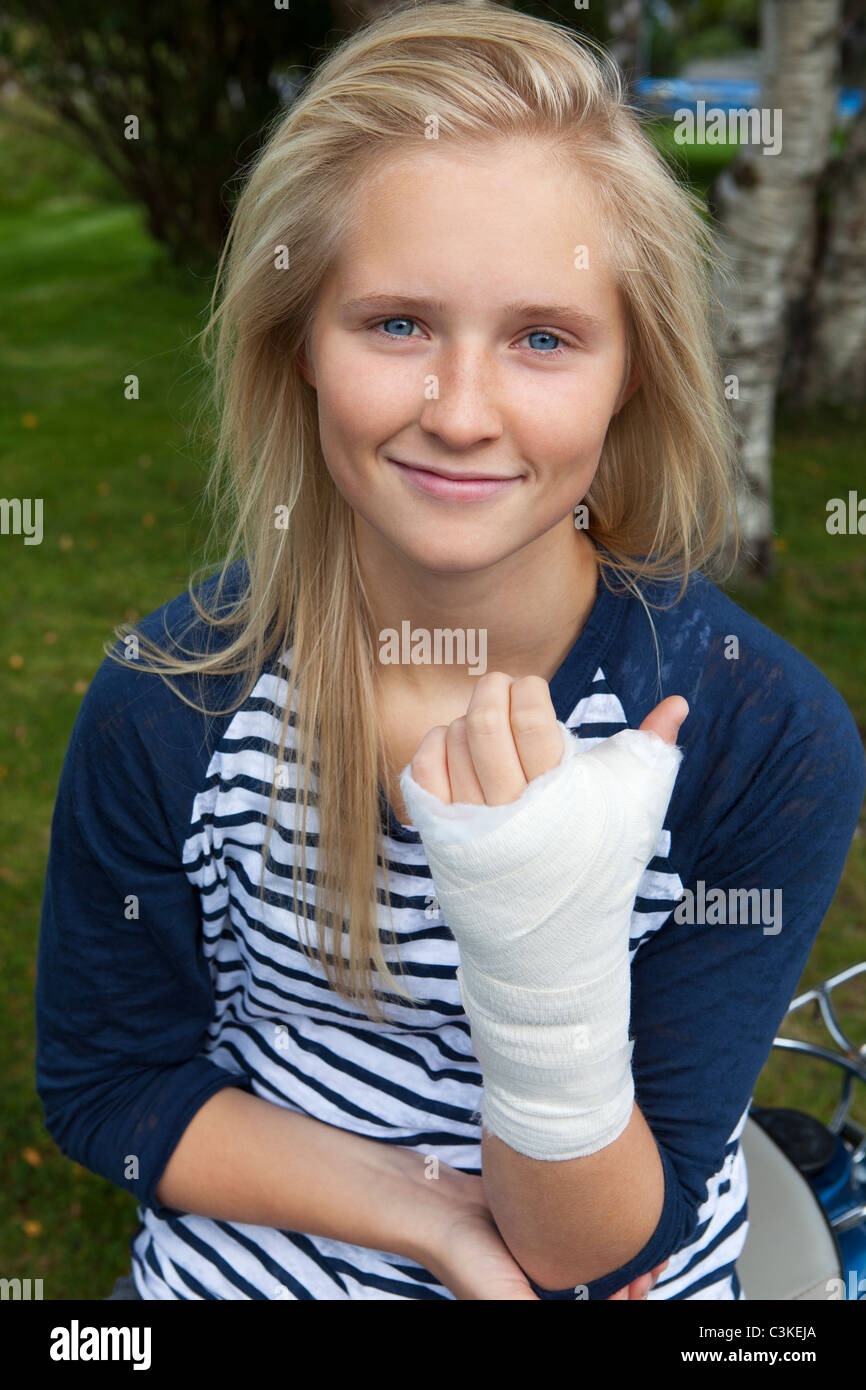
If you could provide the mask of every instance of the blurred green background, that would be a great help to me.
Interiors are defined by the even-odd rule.
[[[201,326],[210,288],[206,277],[176,269],[146,231],[140,210],[127,202],[100,165],[63,134],[13,128],[0,103],[0,291],[7,309],[0,330],[7,403],[3,414],[4,490],[8,496],[41,496],[49,519],[37,564],[31,547],[6,543],[2,606],[3,721],[0,725],[0,888],[2,892],[4,1129],[0,1238],[4,1276],[43,1277],[47,1298],[102,1299],[129,1265],[128,1242],[136,1222],[134,1198],[62,1156],[44,1129],[34,1082],[33,990],[39,917],[56,784],[76,711],[115,622],[139,618],[185,588],[191,567],[199,563],[207,525],[199,500],[208,462],[189,432],[204,380],[190,338]],[[861,731],[866,730],[866,663],[862,615],[865,557],[861,537],[828,535],[824,526],[826,498],[846,495],[862,460],[862,419],[849,409],[779,420],[775,467],[777,574],[763,585],[729,591],[735,600],[813,660],[846,698]],[[866,842],[861,821],[838,892],[817,940],[800,989],[866,956]],[[757,1103],[799,1105],[829,1120],[840,1083],[813,1064],[774,1052],[756,1090]],[[676,153],[681,171],[702,191],[731,149],[693,147]],[[866,1037],[866,975],[849,986],[842,1021]],[[140,401],[124,401],[121,382],[128,372],[139,373],[144,387]],[[826,1042],[820,1027],[800,1022],[786,1032]],[[658,128],[659,143],[670,150],[670,129]],[[852,1113],[866,1124],[862,1098]]]

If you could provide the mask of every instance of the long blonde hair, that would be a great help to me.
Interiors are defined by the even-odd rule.
[[[629,361],[640,369],[642,385],[610,423],[595,477],[584,499],[600,565],[644,601],[636,580],[681,577],[680,601],[691,571],[719,557],[736,528],[736,452],[711,335],[713,242],[697,201],[670,173],[624,100],[618,69],[605,51],[560,25],[499,6],[445,3],[401,8],[367,24],[327,55],[287,112],[279,111],[247,176],[220,261],[201,343],[218,422],[213,466],[203,495],[213,511],[212,537],[227,529],[212,610],[201,604],[189,582],[192,604],[210,629],[230,629],[229,639],[209,654],[170,655],[138,633],[140,667],[162,676],[181,699],[204,714],[211,712],[171,685],[170,675],[242,675],[241,706],[267,662],[291,648],[291,666],[276,765],[280,766],[293,707],[297,774],[295,845],[301,850],[303,903],[297,902],[298,862],[294,855],[292,890],[308,953],[306,836],[312,766],[318,758],[315,799],[319,830],[315,922],[335,932],[332,955],[320,930],[315,949],[330,986],[378,1020],[383,1018],[373,970],[389,992],[412,999],[385,961],[379,937],[376,874],[381,859],[389,919],[391,911],[379,796],[387,761],[376,707],[376,637],[357,562],[352,510],[331,480],[320,448],[315,391],[300,373],[296,357],[311,328],[319,288],[340,247],[352,193],[371,168],[390,154],[429,147],[424,130],[435,113],[439,139],[458,145],[524,135],[552,141],[592,175],[601,195],[611,258],[626,308]],[[249,568],[243,594],[221,617],[217,612],[228,568],[239,553]],[[261,893],[278,789],[275,776],[268,815]],[[125,643],[130,624],[113,629]],[[341,945],[348,932],[348,963]]]

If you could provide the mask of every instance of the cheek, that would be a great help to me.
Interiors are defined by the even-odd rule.
[[[573,480],[576,469],[593,471],[604,442],[617,392],[607,374],[588,373],[568,382],[563,379],[561,391],[546,391],[543,397],[525,400],[513,419],[513,427],[522,452],[550,474],[567,473]]]
[[[423,382],[416,373],[414,377],[394,369],[386,370],[369,359],[344,348],[325,357],[319,369],[318,396],[319,423],[323,448],[350,450],[359,444],[375,447],[405,425],[407,403],[423,398]]]

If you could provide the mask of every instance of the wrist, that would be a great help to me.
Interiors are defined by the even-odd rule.
[[[631,970],[628,952],[625,947],[605,973],[550,989],[517,986],[485,975],[464,959],[456,972],[462,1000],[470,1025],[473,1048],[482,1071],[485,1087],[507,1084],[548,1095],[552,1088],[575,1086],[587,1102],[597,1076],[610,1076],[606,1059],[630,1053]]]
[[[456,1211],[478,1199],[481,1178],[463,1172],[435,1158],[407,1148],[390,1149],[393,1202],[394,1238],[393,1252],[402,1254],[436,1274],[441,1260],[443,1232]]]
[[[517,1153],[538,1161],[563,1162],[597,1153],[617,1140],[627,1126],[635,1104],[630,1044],[623,1052],[608,1060],[608,1071],[602,1086],[590,1097],[581,1075],[580,1086],[553,1086],[542,1096],[511,1084],[505,1088],[485,1082],[481,1107],[482,1127]]]
[[[560,1161],[588,1155],[612,1143],[626,1126],[635,1100],[631,1061],[634,1043],[629,1038],[630,1010],[630,966],[627,951],[604,976],[552,990],[518,988],[476,972],[465,960],[457,970],[461,993],[470,1024],[473,1049],[483,1076],[482,1122],[486,1129],[518,1152],[535,1159]]]

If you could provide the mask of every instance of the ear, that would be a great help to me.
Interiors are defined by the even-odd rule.
[[[307,344],[306,340],[296,354],[296,360],[300,371],[306,381],[316,390],[315,373],[308,360],[307,353]]]
[[[613,412],[614,416],[618,412],[637,390],[641,383],[641,375],[637,367],[633,367],[630,375],[627,381],[623,387],[615,404]]]

